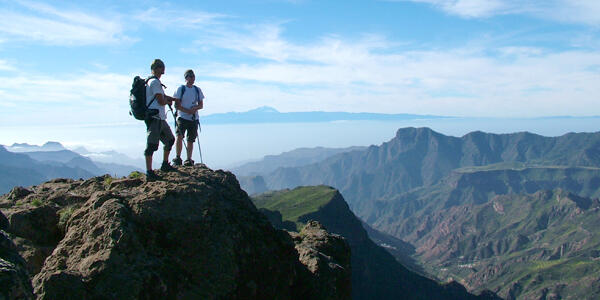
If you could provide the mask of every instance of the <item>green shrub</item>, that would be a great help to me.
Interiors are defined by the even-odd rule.
[[[33,206],[38,207],[42,205],[43,203],[39,198],[35,198],[31,203]]]
[[[113,178],[109,175],[107,175],[104,180],[104,187],[107,191],[109,189],[112,182],[113,182]]]
[[[69,206],[71,207],[66,207],[62,209],[58,212],[59,214],[59,227],[64,227],[72,215],[74,211],[75,210],[73,206]]]
[[[133,179],[137,178],[141,178],[142,177],[142,173],[138,171],[134,171],[130,173],[128,177],[129,178]]]

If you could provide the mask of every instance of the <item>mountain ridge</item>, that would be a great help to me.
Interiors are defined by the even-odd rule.
[[[273,191],[254,196],[252,200],[269,218],[274,225],[290,230],[290,226],[306,223],[310,220],[316,220],[323,224],[331,232],[339,234],[347,239],[351,247],[352,265],[353,299],[487,299],[496,299],[492,293],[485,291],[479,296],[471,295],[461,286],[454,283],[440,284],[430,279],[411,272],[399,263],[385,250],[377,245],[370,239],[361,222],[350,210],[342,195],[335,189],[325,186],[306,186],[291,190]]]
[[[589,166],[596,167],[600,166],[600,133],[580,133],[566,134],[559,137],[545,137],[525,132],[512,134],[487,134],[480,132],[472,132],[459,138],[446,136],[427,128],[411,128],[400,128],[393,139],[378,146],[371,146],[364,150],[334,155],[320,162],[299,167],[290,167],[280,168],[268,174],[260,174],[264,179],[269,189],[275,190],[297,186],[324,184],[334,186],[347,196],[347,200],[353,210],[359,210],[365,199],[378,199],[387,195],[400,194],[416,187],[432,185],[458,168],[505,162],[525,162],[543,165]]]

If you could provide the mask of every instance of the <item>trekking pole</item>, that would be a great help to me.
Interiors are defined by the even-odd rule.
[[[172,113],[174,121],[174,127],[177,135],[177,128],[176,115],[172,109],[171,103],[170,105],[169,103],[169,108]],[[187,152],[187,145],[185,141],[181,144],[183,144],[186,150],[186,154]]]
[[[201,132],[201,128],[199,120],[200,119],[196,120],[198,127],[197,141],[198,145],[199,153],[201,161],[202,165],[203,164],[203,160],[201,148],[200,143],[199,135]]]

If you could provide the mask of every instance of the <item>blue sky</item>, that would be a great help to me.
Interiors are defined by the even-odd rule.
[[[47,2],[0,0],[0,117],[0,127],[26,122],[31,125],[56,124],[121,124],[136,122],[128,114],[127,98],[133,75],[148,75],[150,62],[155,58],[162,58],[167,67],[163,80],[170,95],[183,81],[183,72],[189,67],[196,71],[198,84],[206,94],[205,114],[247,110],[266,105],[282,111],[335,111],[425,114],[476,117],[529,117],[562,115],[583,116],[600,115],[600,0],[484,0],[342,1],[279,0],[169,2],[159,1],[55,1]]]

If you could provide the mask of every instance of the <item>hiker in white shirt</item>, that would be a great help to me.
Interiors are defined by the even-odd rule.
[[[159,140],[164,146],[163,161],[160,169],[163,171],[171,171],[175,169],[168,162],[169,154],[175,141],[174,137],[169,126],[166,121],[166,114],[165,105],[171,105],[173,101],[179,100],[165,95],[160,78],[165,71],[165,66],[161,59],[155,59],[151,65],[152,75],[147,83],[146,92],[146,105],[148,106],[147,115],[145,121],[147,129],[147,145],[144,152],[146,165],[146,177],[151,180],[159,178],[152,169],[152,157],[154,152],[158,150]]]
[[[176,142],[176,156],[173,160],[173,165],[181,165],[182,163],[181,156],[183,139],[186,132],[187,132],[186,146],[187,154],[186,152],[187,158],[183,164],[183,165],[188,166],[194,165],[192,157],[194,142],[198,134],[198,124],[199,120],[198,111],[203,108],[203,102],[204,96],[200,88],[194,85],[195,79],[194,71],[190,69],[184,73],[186,84],[179,87],[173,96],[174,98],[180,100],[176,102],[176,107],[178,111],[178,116],[176,122],[176,133],[177,137]]]

